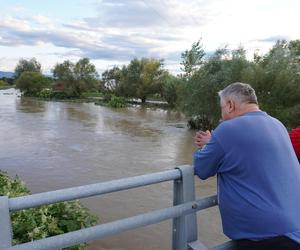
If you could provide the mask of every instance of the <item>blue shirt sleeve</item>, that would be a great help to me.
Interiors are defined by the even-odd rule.
[[[194,154],[193,162],[194,164],[194,169],[195,173],[199,178],[204,180],[216,174],[221,166],[225,155],[224,151],[219,143],[213,135],[212,135],[210,140],[204,147],[204,148],[197,150]]]

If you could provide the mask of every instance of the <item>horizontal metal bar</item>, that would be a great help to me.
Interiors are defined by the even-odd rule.
[[[216,196],[211,196],[195,201],[176,206],[150,212],[104,224],[59,235],[27,243],[4,249],[5,250],[36,250],[59,249],[68,247],[82,243],[114,235],[122,232],[157,223],[169,219],[192,213],[216,205]]]
[[[179,179],[181,178],[181,173],[179,169],[175,169],[149,174],[116,180],[93,184],[75,187],[53,191],[18,197],[9,199],[9,210],[12,212],[24,209],[36,207],[41,205],[45,205],[59,202],[64,201],[72,200],[94,196],[124,190],[157,183]]]

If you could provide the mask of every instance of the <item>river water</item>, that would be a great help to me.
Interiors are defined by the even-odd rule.
[[[191,164],[193,153],[196,149],[193,142],[194,132],[190,131],[185,127],[186,121],[182,114],[163,110],[138,107],[130,107],[123,109],[113,109],[88,103],[47,102],[38,100],[20,97],[18,92],[13,89],[0,91],[0,169],[8,172],[10,176],[18,175],[24,180],[31,191],[36,193],[81,185],[95,183],[170,169],[183,164]],[[172,205],[172,182],[167,182],[146,187],[80,200],[83,204],[99,217],[101,223],[103,223],[170,206]],[[98,250],[106,249],[123,250],[133,249],[138,250],[163,250],[171,248],[171,221],[166,221],[158,224],[127,232],[101,240],[91,242],[89,249]],[[213,246],[227,240],[222,231],[218,209],[214,207],[198,213],[198,230],[199,238],[208,246]],[[216,193],[216,182],[215,177],[203,182],[196,178],[196,189],[197,197],[210,195]]]

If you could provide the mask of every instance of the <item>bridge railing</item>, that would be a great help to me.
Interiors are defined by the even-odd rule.
[[[213,206],[217,205],[217,199],[216,195],[196,200],[195,196],[194,171],[192,166],[184,165],[172,170],[121,179],[59,190],[24,196],[13,198],[9,198],[5,196],[0,196],[0,250],[49,250],[60,249],[76,245],[82,243],[111,236],[122,232],[157,223],[169,219],[173,219],[172,242],[172,250],[202,250],[207,249],[197,238],[197,223],[196,212]],[[161,209],[127,218],[83,229],[26,243],[12,246],[12,228],[11,224],[10,213],[24,209],[66,201],[90,197],[153,184],[164,182],[173,180],[173,206],[168,208]],[[234,243],[230,241],[211,249],[234,249]]]

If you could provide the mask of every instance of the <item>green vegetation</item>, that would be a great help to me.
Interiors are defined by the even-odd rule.
[[[8,83],[2,80],[0,80],[0,90],[3,89],[11,88],[10,84],[9,86]]]
[[[181,54],[182,61],[181,64],[184,67],[180,69],[183,71],[184,71],[184,77],[186,78],[190,78],[200,67],[204,62],[204,58],[205,54],[203,47],[202,49],[201,39],[196,42],[192,44],[192,48],[190,50],[186,50],[185,52]]]
[[[34,58],[33,58],[29,60],[24,59],[20,59],[18,64],[17,65],[15,69],[15,78],[18,79],[24,71],[25,72],[32,72],[41,73],[41,64]]]
[[[0,79],[0,90],[6,89],[13,88],[16,86],[14,85],[10,82],[8,78],[2,77],[4,78]]]
[[[197,120],[201,121],[199,125],[194,126],[203,129],[209,129],[214,127],[219,123],[220,115],[217,92],[232,82],[246,82],[252,85],[256,91],[261,109],[278,118],[289,128],[296,126],[299,122],[300,94],[300,65],[299,61],[300,49],[300,40],[288,42],[284,41],[278,41],[269,52],[262,56],[254,55],[254,61],[249,61],[246,57],[246,52],[242,47],[236,50],[230,51],[225,48],[219,49],[211,56],[203,62],[201,66],[186,78],[186,92],[183,97],[184,111],[191,116],[198,116]]]
[[[99,92],[86,92],[82,93],[81,97],[84,98],[92,98],[97,97],[95,98],[101,97],[101,98],[103,97],[103,93]]]
[[[16,83],[16,87],[22,91],[26,95],[36,95],[45,88],[48,88],[50,83],[48,79],[40,73],[36,72],[34,72],[24,71],[17,80]]]
[[[11,214],[12,225],[13,229],[13,244],[18,244],[27,242],[72,231],[77,230],[95,225],[98,219],[93,215],[77,201],[72,201],[70,202],[63,202],[31,209],[22,210]],[[17,177],[13,179],[3,172],[0,171],[0,195],[3,196],[16,197],[30,194],[24,183]],[[75,250],[81,250],[86,249],[87,244],[82,244],[66,249]]]
[[[141,99],[143,104],[149,96],[161,92],[163,82],[166,72],[163,68],[162,61],[154,59],[143,58],[140,60],[134,59],[130,62],[128,66],[123,66],[122,69],[115,67],[110,70],[105,71],[102,75],[102,88],[104,91],[112,93],[117,96],[121,96]]]
[[[5,81],[1,80],[0,81],[0,87],[3,87],[7,85],[7,83]]]
[[[124,103],[132,101],[130,98],[140,99],[143,104],[151,97],[163,101],[168,101],[169,107],[182,111],[190,117],[195,118],[189,124],[191,128],[209,129],[214,127],[219,123],[220,115],[217,92],[229,84],[235,82],[243,82],[250,83],[256,90],[261,109],[278,118],[289,128],[295,126],[299,123],[300,93],[300,40],[288,41],[278,41],[265,55],[254,54],[253,60],[249,60],[246,56],[246,52],[242,47],[230,51],[226,47],[218,49],[210,56],[206,55],[200,40],[192,44],[190,49],[185,51],[181,54],[182,62],[181,62],[183,74],[175,76],[164,69],[163,60],[144,58],[131,60],[128,65],[124,65],[120,68],[116,66],[109,70],[104,71],[100,80],[95,67],[88,58],[84,58],[75,63],[68,61],[55,65],[53,72],[52,86],[40,73],[41,66],[34,57],[28,61],[21,59],[15,71],[17,86],[26,94],[48,99],[74,99],[82,98],[89,101],[93,96],[99,104],[106,103],[112,107],[125,107]]]
[[[80,97],[82,93],[93,90],[96,90],[98,74],[94,65],[90,63],[89,58],[82,58],[78,62],[74,64],[68,60],[63,62],[62,64],[56,64],[53,70],[54,79],[59,81],[63,83],[63,92],[65,92],[68,97],[76,97],[76,98]]]
[[[183,101],[182,99],[183,93],[184,95],[186,85],[184,79],[174,76],[170,74],[166,74],[163,82],[161,95],[168,103],[171,108],[180,107]]]
[[[108,103],[109,108],[110,107],[117,108],[123,108],[127,106],[126,99],[123,97],[118,97],[113,95]]]

